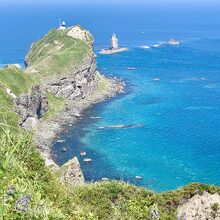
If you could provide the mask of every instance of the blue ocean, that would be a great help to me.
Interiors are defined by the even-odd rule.
[[[50,29],[58,26],[59,19],[65,20],[67,25],[80,24],[90,30],[95,36],[95,49],[97,56],[98,70],[103,74],[123,79],[126,84],[126,93],[98,104],[86,110],[83,117],[72,127],[66,126],[61,138],[66,140],[65,144],[54,143],[53,151],[56,162],[61,165],[76,155],[79,159],[86,181],[95,181],[105,178],[128,181],[133,184],[143,186],[158,192],[173,189],[191,182],[200,182],[220,185],[220,22],[219,8],[213,6],[207,7],[167,7],[148,7],[144,5],[126,6],[119,6],[75,5],[66,6],[23,6],[9,7],[5,6],[0,8],[0,66],[10,63],[23,63],[24,58],[32,42],[40,38]],[[98,50],[109,45],[110,38],[113,32],[118,35],[121,47],[128,47],[129,51],[112,55],[99,55]],[[144,126],[124,129],[97,129],[101,126],[124,125],[131,125],[133,124],[144,124]],[[92,159],[91,163],[86,164],[80,155],[82,151],[86,151],[88,157]],[[165,43],[171,38],[179,40],[181,45],[172,46]],[[63,146],[68,147],[68,151],[64,153],[61,149]],[[143,180],[136,180],[134,176],[141,176]],[[160,43],[161,47],[153,47],[156,43]],[[150,46],[146,50],[142,46]]]

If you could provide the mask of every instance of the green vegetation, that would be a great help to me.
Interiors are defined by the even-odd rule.
[[[18,127],[18,121],[19,119],[17,114],[12,111],[13,107],[13,104],[12,99],[8,93],[7,94],[7,89],[10,89],[14,95],[18,96],[22,94],[27,93],[30,89],[34,82],[34,77],[15,67],[7,67],[9,68],[4,68],[0,69],[0,98],[1,102],[0,109],[0,124],[5,127],[11,127],[15,129],[19,128]]]
[[[47,98],[48,96],[48,100],[49,106],[48,110],[43,117],[46,120],[48,120],[52,118],[64,108],[67,101],[66,99],[65,101],[65,99],[61,97],[57,97],[49,93],[48,92]]]
[[[0,98],[1,102],[0,109],[0,220],[24,220],[75,220],[141,220],[152,219],[152,211],[162,219],[176,220],[176,210],[179,204],[186,199],[190,198],[197,193],[201,194],[205,191],[212,193],[220,193],[219,187],[194,183],[174,191],[166,192],[158,194],[152,192],[144,188],[134,186],[123,182],[113,181],[105,181],[83,185],[84,186],[73,187],[60,183],[57,176],[46,167],[36,147],[32,141],[32,136],[28,133],[20,132],[13,132],[18,130],[18,115],[12,111],[13,107],[13,102],[11,96],[6,92],[9,88],[13,94],[17,96],[29,92],[32,85],[36,83],[36,77],[42,77],[67,71],[82,60],[91,49],[83,42],[79,40],[71,38],[66,35],[67,30],[52,30],[47,36],[34,44],[28,55],[28,60],[31,66],[38,71],[40,75],[30,74],[26,71],[20,70],[14,67],[0,69]],[[49,111],[45,114],[44,119],[47,120],[57,114],[65,105],[67,101],[62,98],[58,98],[51,94],[48,94],[49,106]],[[103,91],[108,85],[108,81],[97,72],[96,79],[99,83],[99,91]],[[219,208],[218,204],[213,204],[212,209],[214,217]]]
[[[103,78],[97,70],[96,75],[96,79],[98,82],[98,91],[101,92],[105,90],[108,84],[108,80],[104,77]]]
[[[179,203],[185,199],[190,198],[197,193],[201,194],[205,191],[212,193],[220,193],[219,187],[194,183],[174,191],[157,194],[140,187],[136,187],[123,182],[111,181],[104,181],[76,187],[65,186],[60,183],[55,175],[51,173],[49,169],[45,167],[44,162],[32,142],[32,138],[28,133],[21,136],[15,136],[6,131],[0,137],[0,219],[12,220],[23,219],[56,220],[61,219],[65,220],[72,219],[80,220],[89,219],[94,220],[98,219],[111,220],[122,220],[151,219],[151,211],[155,209],[159,211],[160,219],[176,219],[176,209]],[[213,216],[218,208],[214,203],[213,208]]]
[[[45,76],[64,73],[71,69],[75,65],[80,63],[83,59],[92,49],[84,42],[78,39],[71,38],[67,34],[68,29],[64,30],[60,30],[54,29],[48,33],[45,37],[33,44],[31,49],[27,56],[27,59],[31,66],[36,70],[43,76]]]

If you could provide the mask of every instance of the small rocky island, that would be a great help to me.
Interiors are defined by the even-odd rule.
[[[100,54],[112,54],[120,52],[126,51],[129,49],[127,48],[120,48],[119,46],[119,42],[117,37],[115,33],[114,32],[111,39],[110,48],[108,49],[104,49],[100,51]]]

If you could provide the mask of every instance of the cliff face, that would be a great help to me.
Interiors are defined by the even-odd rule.
[[[76,98],[84,98],[89,95],[96,90],[97,86],[96,75],[96,61],[95,56],[92,52],[83,60],[81,64],[76,67],[72,68],[69,72],[69,73],[64,76],[57,79],[53,79],[48,81],[46,85],[47,90],[56,96],[61,97],[62,97],[69,100],[73,100]]]
[[[80,184],[84,182],[83,175],[77,158],[75,158],[65,165],[60,168],[57,166],[51,157],[50,148],[54,140],[62,130],[62,126],[66,125],[78,118],[83,110],[93,104],[102,101],[123,91],[123,83],[100,75],[97,70],[96,57],[93,51],[94,38],[90,33],[79,26],[63,29],[55,29],[51,31],[41,39],[32,44],[31,48],[25,59],[26,66],[25,70],[21,70],[16,66],[0,69],[0,97],[4,97],[2,111],[0,114],[0,119],[7,125],[18,127],[18,122],[21,127],[27,130],[33,130],[35,141],[47,166],[50,166],[52,170],[58,172],[61,182],[67,182],[71,184]]]
[[[37,126],[38,121],[44,114],[48,109],[48,101],[47,96],[45,90],[44,92],[40,86],[41,85],[37,85],[33,86],[30,93],[28,94],[23,95],[13,100],[15,104],[14,111],[19,114],[20,118],[20,122],[19,124],[26,129],[32,129]]]
[[[94,92],[97,87],[96,74],[96,62],[95,55],[93,51],[93,44],[94,40],[92,35],[90,33],[79,26],[75,26],[64,30],[59,29],[50,31],[45,37],[33,44],[25,60],[27,66],[27,70],[33,74],[38,74],[42,77],[41,81],[45,90],[56,96],[70,100],[74,100],[76,98],[84,98],[93,92]]]

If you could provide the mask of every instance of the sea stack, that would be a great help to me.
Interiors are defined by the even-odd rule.
[[[120,48],[119,46],[119,42],[117,37],[115,33],[113,33],[110,44],[110,48],[108,49],[104,49],[100,51],[100,54],[111,54],[121,52],[126,51],[129,49],[127,48]]]
[[[120,48],[119,47],[118,39],[115,33],[113,33],[111,40],[111,45],[110,49],[112,50],[116,50]]]

